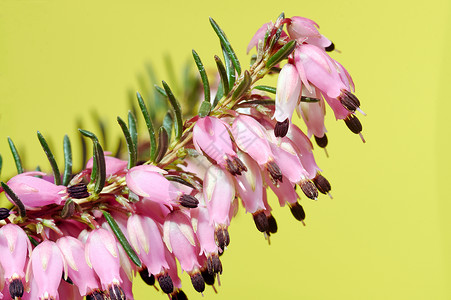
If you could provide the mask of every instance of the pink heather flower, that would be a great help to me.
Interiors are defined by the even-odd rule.
[[[164,240],[168,249],[178,260],[182,269],[190,275],[193,286],[198,292],[203,292],[205,288],[205,283],[200,273],[199,254],[200,250],[198,241],[194,233],[190,220],[183,212],[178,210],[179,211],[174,211],[169,215],[164,224]]]
[[[105,156],[106,177],[107,179],[111,176],[118,175],[120,175],[126,172],[128,162],[114,157],[109,156]],[[92,170],[93,164],[93,158],[89,159],[86,165],[86,169],[91,170]]]
[[[257,120],[250,116],[240,114],[235,119],[232,126],[232,133],[236,144],[240,149],[248,154],[260,165],[265,165],[274,158],[268,141],[265,129]]]
[[[193,143],[196,149],[200,153],[204,153],[222,167],[228,170],[232,175],[241,174],[241,172],[246,171],[245,166],[237,159],[235,149],[234,151],[232,141],[229,134],[228,127],[225,122],[217,118],[207,116],[198,120],[195,125],[193,131]]]
[[[24,271],[27,258],[27,255],[31,255],[32,248],[28,237],[21,227],[14,224],[5,224],[0,229],[0,262],[3,275],[0,281],[6,280],[8,286],[12,284],[17,287],[18,294],[10,295],[13,297],[20,297],[24,288],[22,279],[25,275]]]
[[[324,120],[326,109],[324,101],[319,93],[315,94],[310,94],[307,90],[305,96],[310,97],[314,97],[320,100],[317,102],[300,102],[298,108],[299,112],[308,128],[308,134],[309,136],[313,135],[320,138],[324,136],[327,131],[324,124]]]
[[[269,30],[273,30],[274,26],[275,25],[271,22],[262,25],[257,31],[252,38],[247,47],[247,53],[249,53],[251,49],[258,46],[259,41],[264,41],[265,36],[267,31]],[[283,30],[281,33],[280,39],[286,38],[288,36]]]
[[[85,247],[85,257],[88,264],[93,269],[100,279],[103,290],[108,290],[112,285],[117,286],[122,282],[120,275],[120,260],[115,237],[108,231],[102,228],[99,228],[92,231],[88,236]]]
[[[279,75],[277,85],[277,91],[275,101],[275,112],[273,118],[276,119],[277,123],[274,130],[277,137],[281,137],[285,136],[294,111],[298,104],[301,91],[301,81],[296,67],[292,63],[287,63],[282,69]]]
[[[169,266],[165,258],[165,246],[162,239],[162,234],[158,225],[150,218],[138,215],[133,215],[128,218],[127,226],[127,230],[130,242],[141,260],[148,270],[149,274],[157,276],[169,268]]]
[[[49,241],[44,241],[34,248],[31,257],[31,266],[34,280],[35,280],[38,292],[39,299],[59,299],[58,289],[62,277],[63,271],[66,267],[65,262],[61,253],[55,242]]]
[[[312,20],[302,17],[296,16],[291,18],[287,18],[287,29],[288,33],[292,39],[296,39],[300,43],[306,43],[314,45],[320,47],[325,48],[331,45],[331,41],[318,32],[319,27],[317,23]]]
[[[95,290],[100,289],[100,285],[93,269],[90,268],[87,263],[85,257],[85,246],[81,241],[71,236],[66,236],[57,240],[57,244],[68,266],[68,275],[77,287],[81,296],[85,296]]]
[[[161,204],[165,205],[172,209],[173,206],[180,204],[186,207],[196,207],[197,205],[195,198],[182,192],[177,190],[173,184],[161,174],[167,173],[155,166],[147,165],[142,165],[131,168],[127,173],[125,178],[128,188],[136,194],[149,200]]]
[[[281,207],[284,207],[286,203],[293,204],[293,203],[297,203],[297,200],[299,197],[294,188],[295,184],[294,184],[285,178],[280,182],[279,182],[277,186],[267,177],[266,182],[271,189],[276,195],[278,199],[279,203]]]
[[[40,172],[25,172],[15,176],[8,181],[8,185],[20,199],[27,209],[33,208],[50,204],[56,204],[60,205],[64,200],[64,195],[66,190],[66,186],[58,186],[48,181],[34,176],[38,175],[43,176],[47,174]],[[13,203],[11,199],[6,195],[9,201]]]

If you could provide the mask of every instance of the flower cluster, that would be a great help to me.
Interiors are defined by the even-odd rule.
[[[197,54],[193,52],[204,88],[204,95],[198,114],[182,121],[181,107],[167,84],[157,89],[171,102],[173,123],[163,124],[157,135],[142,98],[138,93],[138,102],[149,132],[150,141],[137,141],[136,118],[130,112],[128,125],[118,117],[127,142],[129,160],[104,152],[97,137],[89,131],[79,130],[93,142],[93,157],[80,172],[72,172],[71,154],[65,138],[65,171],[62,177],[42,134],[38,135],[54,171],[53,177],[39,171],[24,171],[14,144],[10,141],[19,174],[2,183],[2,191],[15,207],[0,209],[0,298],[27,299],[133,299],[132,282],[137,272],[148,285],[156,285],[172,299],[185,299],[177,263],[189,276],[194,289],[201,294],[207,285],[214,285],[223,271],[221,256],[229,246],[231,239],[228,228],[240,205],[253,217],[256,227],[267,239],[278,230],[267,195],[268,189],[273,191],[282,207],[287,205],[296,219],[303,222],[306,217],[296,187],[308,198],[317,200],[319,193],[328,194],[332,188],[315,161],[312,144],[309,137],[314,136],[318,145],[324,148],[328,144],[324,126],[325,102],[331,107],[337,119],[343,119],[352,132],[361,134],[362,126],[354,113],[360,109],[350,74],[326,53],[335,47],[328,39],[319,33],[317,23],[302,17],[286,18],[282,15],[273,23],[264,24],[251,40],[247,50],[257,47],[257,54],[250,69],[243,72],[230,44],[219,26],[211,18],[211,22],[224,50],[225,65],[215,56],[221,80],[217,88],[210,88],[205,70]],[[264,76],[279,73],[277,88],[255,85]],[[291,121],[295,108],[302,117],[308,129],[307,135]],[[268,93],[275,93],[275,101],[270,97]],[[216,92],[214,99],[209,95]]]

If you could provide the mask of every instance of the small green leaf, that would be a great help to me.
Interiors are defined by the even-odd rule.
[[[244,102],[243,103],[239,105],[241,106],[258,105],[260,105],[268,106],[275,105],[275,101],[273,100],[253,100]]]
[[[223,86],[222,82],[221,84],[219,84],[215,97],[215,98],[212,105],[213,108],[217,106],[217,105],[224,95]]]
[[[80,144],[82,149],[81,154],[81,169],[84,169],[86,165],[87,157],[87,148],[85,138],[84,140],[84,136],[80,131]],[[81,121],[77,122],[77,128],[79,128],[83,127]]]
[[[162,88],[155,84],[154,86],[157,92],[159,92],[159,95],[160,93],[163,97],[167,97],[166,91]]]
[[[174,176],[170,175],[172,176],[165,176],[165,177],[167,180],[176,182],[187,186],[193,189],[196,189],[195,186],[190,183],[184,179],[178,176]]]
[[[37,240],[30,236],[28,236],[29,239],[32,245],[36,247],[38,244],[39,246],[39,242]]]
[[[98,172],[95,181],[94,192],[95,194],[99,194],[102,190],[105,184],[106,176],[106,167],[103,149],[98,141],[99,140],[93,140],[93,151],[95,156],[95,160]]]
[[[274,87],[262,85],[258,85],[260,86],[255,86],[254,89],[255,89],[267,92],[274,94],[276,94],[276,88]]]
[[[19,214],[22,218],[26,216],[26,210],[24,205],[17,195],[15,194],[7,184],[2,181],[0,184],[1,184],[1,186],[5,192],[13,202],[14,202],[18,209]]]
[[[72,172],[72,164],[73,166],[72,160],[72,156],[71,145],[69,137],[65,134],[63,142],[64,158],[65,165],[64,170],[62,184],[66,187],[69,183],[71,178]]]
[[[136,150],[137,152],[138,146],[138,141],[137,122],[134,113],[133,113],[130,111],[129,110],[128,117],[128,124],[129,130],[132,140],[133,143]]]
[[[24,172],[19,154],[12,140],[8,136],[8,141],[15,163],[18,174],[22,173]]]
[[[49,147],[48,144],[42,134],[38,131],[37,130],[37,135],[40,143],[49,161],[53,171],[54,177],[54,182],[57,186],[61,184],[61,175],[54,156]]]
[[[241,74],[241,67],[238,59],[231,45],[222,29],[219,26],[210,16],[210,22],[215,32],[218,36],[222,45],[223,45],[233,63],[234,66],[239,75]]]
[[[214,57],[218,70],[219,74],[220,75],[224,93],[226,96],[229,92],[229,85],[227,73],[225,67],[220,58],[216,55]]]
[[[290,55],[294,50],[296,46],[297,45],[295,40],[292,40],[286,44],[277,52],[272,56],[269,59],[266,64],[266,68],[270,69],[277,64]]]
[[[206,101],[203,101],[200,107],[198,115],[201,117],[205,117],[205,116],[209,115],[209,114],[211,110],[211,103]]]
[[[321,101],[319,100],[321,99],[309,97],[303,96],[301,96],[301,98],[300,102],[313,103]]]
[[[177,141],[180,140],[182,134],[183,128],[183,124],[181,108],[179,103],[174,96],[170,88],[165,81],[162,81],[163,86],[168,96],[169,101],[171,104],[174,110],[175,116],[175,122],[174,126],[175,130],[175,137]]]
[[[1,154],[0,155],[0,176],[1,174],[3,160]]]
[[[243,79],[236,89],[235,90],[232,95],[232,99],[236,100],[237,99],[238,99],[243,95],[248,92],[248,90],[252,82],[249,72],[246,70],[244,73]]]
[[[225,67],[227,75],[228,81],[228,87],[229,91],[233,88],[236,78],[236,72],[234,68],[231,60],[225,48],[223,46],[222,49],[225,63]]]
[[[204,101],[210,102],[210,88],[207,75],[203,64],[199,56],[195,50],[192,50],[193,57],[194,59],[200,74],[204,89]]]
[[[114,219],[111,215],[111,214],[105,211],[102,211],[103,214],[105,218],[113,232],[132,262],[139,267],[143,266],[138,256],[135,251],[129,243],[124,234]]]
[[[166,153],[168,148],[169,141],[168,134],[165,128],[164,127],[160,127],[159,132],[159,142],[157,152],[157,157],[155,161],[156,163],[160,162]]]
[[[150,139],[150,159],[152,162],[155,160],[156,154],[156,146],[157,148],[155,133],[153,124],[150,118],[149,112],[140,93],[136,92],[137,96],[138,102],[140,108],[147,127]]]
[[[126,142],[128,150],[128,158],[129,156],[128,163],[128,169],[129,169],[135,166],[137,157],[137,154],[132,138],[125,122],[124,122],[118,115],[117,120],[120,126],[125,137]]]
[[[162,127],[164,127],[168,135],[168,139],[169,141],[171,140],[173,124],[173,119],[172,115],[170,111],[168,111],[165,116],[163,120],[163,121]]]
[[[278,29],[276,33],[273,37],[271,41],[270,42],[269,49],[272,49],[273,47],[278,41],[280,37],[283,30],[283,23]],[[282,11],[281,15],[279,15],[278,20],[277,18],[275,25],[280,24],[280,23],[285,17],[284,11],[283,13]]]

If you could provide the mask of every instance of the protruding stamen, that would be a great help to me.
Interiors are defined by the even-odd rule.
[[[146,267],[139,272],[139,273],[143,281],[148,285],[153,286],[155,283],[155,276],[153,274],[149,274],[148,270]]]
[[[359,135],[363,143],[366,143],[366,140],[364,138],[362,133],[360,132],[359,131]]]
[[[184,194],[180,197],[179,201],[181,205],[187,208],[195,208],[197,207],[199,203],[198,199],[197,199],[193,196],[185,194]]]
[[[269,225],[268,220],[264,212],[262,211],[260,211],[253,214],[253,216],[254,222],[257,228],[260,232],[264,232],[269,231]]]
[[[335,50],[335,46],[333,42],[331,42],[331,44],[329,46],[325,47],[325,51],[330,52],[334,51]]]
[[[233,176],[238,175],[239,171],[239,170],[236,165],[236,164],[232,163],[234,162],[228,158],[226,160],[227,165],[226,167],[227,171],[229,171]]]
[[[172,279],[171,278],[168,274],[163,274],[157,278],[161,289],[164,293],[168,294],[172,293],[174,288]]]
[[[318,196],[318,191],[315,185],[309,180],[304,180],[300,182],[299,185],[304,194],[309,198],[313,200],[316,200]]]
[[[24,292],[24,287],[22,282],[21,279],[17,278],[11,281],[9,288],[10,295],[12,299],[20,298],[23,296]]]
[[[9,217],[10,213],[10,210],[6,208],[0,208],[0,220],[3,220]]]
[[[194,273],[196,274],[191,275],[191,281],[194,288],[197,292],[202,293],[205,289],[205,282],[200,272]]]
[[[359,120],[355,115],[351,114],[345,119],[344,120],[347,126],[353,133],[358,134],[362,131],[362,125]]]
[[[268,231],[270,232],[268,233],[273,233],[273,234],[277,232],[278,228],[276,220],[273,216],[274,215],[271,215],[267,217],[268,222],[269,226]]]
[[[344,90],[343,88],[342,93],[339,97],[339,99],[341,103],[348,111],[353,112],[360,106],[360,102],[356,96],[350,92],[346,90]]]
[[[78,184],[71,186],[67,187],[67,191],[69,195],[69,197],[76,199],[81,199],[86,198],[90,196],[89,192],[88,192],[86,184],[82,183],[78,183]]]
[[[210,274],[209,271],[205,270],[206,271],[202,271],[201,274],[204,280],[205,284],[209,285],[213,285],[215,282],[215,274]]]
[[[126,298],[125,294],[123,290],[119,285],[115,284],[111,285],[108,290],[109,298],[112,300],[126,300]]]
[[[286,136],[287,133],[289,128],[289,120],[288,118],[281,122],[277,122],[274,129],[274,135],[277,137],[282,137]]]
[[[241,175],[242,172],[246,172],[247,170],[247,168],[243,162],[237,157],[235,157],[233,163],[234,161],[234,166],[235,164],[237,171],[238,169],[237,175]]]
[[[290,205],[290,209],[292,214],[295,218],[297,220],[302,222],[304,221],[306,216],[303,208],[299,203],[295,203],[295,204]]]
[[[323,137],[320,137],[314,136],[316,142],[319,147],[324,148],[328,145],[328,139],[326,134],[324,134]]]
[[[223,227],[220,227],[215,230],[215,239],[216,243],[221,250],[224,251],[225,247],[229,246],[230,240],[229,234],[227,228]]]
[[[319,192],[320,192],[323,194],[327,194],[330,192],[331,188],[331,186],[328,180],[323,176],[319,174],[317,174],[315,178],[314,177],[313,182],[317,188]]]
[[[209,256],[208,255],[206,264],[207,266],[207,270],[209,274],[213,276],[217,273],[222,274],[222,264],[220,260],[218,255],[214,254],[213,254]]]
[[[273,183],[277,186],[277,182],[282,182],[283,175],[279,167],[274,161],[269,161],[266,166],[269,174]]]

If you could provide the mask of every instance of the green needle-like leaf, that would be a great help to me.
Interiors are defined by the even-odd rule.
[[[210,16],[210,22],[215,32],[218,36],[222,45],[223,45],[232,61],[235,68],[239,75],[241,74],[241,67],[238,59],[231,45],[222,29],[219,26]]]
[[[102,148],[96,135],[90,131],[79,129],[80,133],[85,136],[91,139],[93,143],[93,164],[90,183],[95,182],[94,191],[96,194],[100,193],[104,186],[106,177],[106,169],[103,149]]]
[[[258,85],[260,86],[255,86],[254,89],[255,89],[267,92],[274,94],[276,94],[276,88],[274,87],[262,85]]]
[[[283,30],[283,23],[282,26],[279,27],[276,33],[273,37],[270,43],[269,48],[272,49],[273,47],[278,41],[280,37]],[[280,23],[285,17],[285,15],[283,11],[280,16],[278,18],[276,22],[276,24],[280,24]]]
[[[53,171],[54,177],[54,183],[57,185],[61,185],[61,175],[54,156],[49,147],[48,144],[42,134],[38,131],[37,134],[40,143],[49,161]]]
[[[65,165],[64,170],[62,183],[65,187],[66,186],[68,185],[71,178],[72,172],[72,164],[73,166],[72,159],[72,154],[71,145],[69,137],[65,134],[63,142],[64,158]]]
[[[155,84],[154,86],[157,92],[163,96],[163,97],[167,97],[166,91],[162,88]]]
[[[180,140],[183,130],[183,124],[181,108],[179,103],[174,96],[170,88],[165,81],[162,81],[163,86],[165,90],[169,100],[174,110],[175,116],[175,122],[174,126],[175,130],[175,137],[177,141]]]
[[[120,228],[117,223],[111,215],[111,214],[105,211],[102,211],[103,214],[110,227],[121,245],[133,263],[139,267],[143,266],[138,256],[135,251],[129,243],[124,234]]]
[[[136,150],[137,152],[138,148],[138,141],[137,122],[134,113],[133,113],[130,111],[129,110],[128,117],[128,124],[129,130],[132,140],[133,143]]]
[[[12,153],[15,163],[18,174],[22,173],[24,172],[19,154],[12,140],[8,136],[8,141],[10,149]]]
[[[2,166],[3,160],[1,154],[0,156],[0,175],[1,177]]]
[[[161,160],[164,156],[165,155],[168,148],[169,141],[168,134],[165,128],[164,127],[160,127],[159,132],[159,142],[157,152],[157,157],[155,161],[157,163],[161,161]]]
[[[243,79],[236,89],[235,90],[232,95],[232,99],[236,100],[237,99],[238,99],[247,92],[252,82],[249,72],[247,70],[244,72],[244,76]]]
[[[313,103],[321,101],[319,100],[321,99],[308,97],[304,96],[301,96],[301,98],[300,102]]]
[[[203,101],[200,107],[198,115],[201,117],[205,117],[205,116],[209,115],[209,114],[211,110],[211,103],[207,101]]]
[[[227,74],[225,67],[220,58],[216,55],[214,57],[221,79],[222,85],[224,90],[223,91],[224,95],[227,95],[229,91],[229,84]]]
[[[26,210],[24,205],[17,195],[15,194],[7,184],[2,181],[0,184],[1,184],[1,186],[5,192],[13,202],[14,202],[18,209],[19,214],[21,217],[25,217],[26,215]]]
[[[117,117],[117,120],[120,126],[125,137],[126,142],[128,150],[128,157],[129,155],[128,163],[128,167],[129,169],[135,166],[137,157],[137,153],[130,133],[125,122],[119,117]]]
[[[155,160],[156,154],[156,147],[157,149],[154,127],[150,117],[149,112],[140,93],[137,92],[137,96],[138,102],[140,108],[147,127],[150,139],[150,159],[152,162]]]
[[[294,50],[296,46],[296,42],[297,41],[293,40],[286,44],[277,52],[272,56],[269,59],[266,64],[266,68],[270,69],[281,61],[289,56]]]
[[[229,55],[224,47],[222,47],[223,54],[225,63],[225,67],[227,75],[228,81],[228,87],[229,91],[233,88],[236,78],[236,72],[234,68],[231,60],[229,56]]]
[[[203,64],[199,56],[196,52],[195,50],[192,50],[193,57],[194,59],[200,74],[204,89],[204,101],[210,102],[210,88],[207,75]]]
[[[171,140],[173,124],[173,119],[172,115],[170,111],[168,111],[165,116],[163,120],[163,121],[162,127],[164,127],[168,135],[168,139],[169,141]]]

